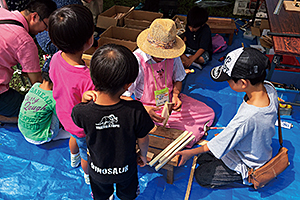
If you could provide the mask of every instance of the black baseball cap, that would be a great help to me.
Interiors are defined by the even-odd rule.
[[[224,61],[223,65],[215,67],[211,70],[211,78],[215,81],[220,82],[229,80],[233,78],[244,79],[251,79],[255,78],[260,77],[269,66],[269,58],[258,50],[250,47],[246,48],[241,47],[228,53]]]

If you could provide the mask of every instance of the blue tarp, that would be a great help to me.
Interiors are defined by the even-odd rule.
[[[83,170],[80,168],[71,168],[68,144],[68,140],[61,140],[38,146],[32,145],[25,140],[19,131],[16,125],[3,125],[0,130],[0,199],[34,199],[38,200],[45,199],[53,200],[68,199],[91,199],[89,186],[85,184],[83,176]],[[300,175],[300,142],[296,137],[300,133],[299,128],[300,112],[299,107],[294,106],[292,116],[282,116],[282,120],[294,124],[292,129],[283,129],[284,146],[289,149],[290,166],[285,171],[272,181],[265,187],[257,191],[250,187],[237,185],[233,188],[213,189],[207,189],[198,185],[194,179],[190,195],[190,200],[203,199],[281,199],[299,199]],[[230,89],[227,83],[216,83],[211,80],[209,74],[212,67],[221,64],[218,59],[230,51],[241,46],[242,41],[247,48],[251,44],[256,44],[255,40],[251,41],[242,38],[242,31],[239,31],[238,35],[234,37],[233,43],[225,52],[214,54],[213,59],[203,70],[195,69],[195,73],[187,76],[183,86],[183,93],[187,94],[205,103],[214,109],[216,113],[216,117],[214,125],[221,126],[225,126],[235,114],[238,107],[242,101],[243,94],[237,93]],[[152,168],[148,166],[139,169],[138,175],[140,184],[141,193],[137,199],[142,200],[171,200],[184,199],[191,168],[192,158],[184,166],[174,168],[174,184],[166,184],[166,172],[164,169],[157,172]],[[286,101],[294,101],[300,92],[294,92],[286,91],[281,89],[279,92],[281,96],[288,98]],[[279,147],[277,134],[273,139],[274,155]],[[211,139],[218,130],[211,130],[206,139]]]

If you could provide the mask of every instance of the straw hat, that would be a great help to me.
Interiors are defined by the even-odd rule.
[[[161,58],[175,58],[180,56],[184,53],[185,49],[185,43],[180,37],[176,35],[176,27],[174,21],[170,19],[163,19],[155,19],[152,23],[149,28],[141,32],[137,38],[137,45],[141,50],[150,55],[154,57]]]

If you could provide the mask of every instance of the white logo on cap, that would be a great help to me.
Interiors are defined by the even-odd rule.
[[[229,56],[227,56],[224,62],[224,64],[222,68],[223,68],[223,72],[227,74],[229,77],[230,75],[230,71],[229,67],[230,63],[232,60],[233,59]]]

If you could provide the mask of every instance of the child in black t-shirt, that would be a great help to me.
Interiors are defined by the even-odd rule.
[[[126,101],[119,98],[137,78],[139,68],[137,60],[131,51],[123,46],[113,44],[109,44],[98,48],[91,59],[90,70],[91,77],[95,87],[95,91],[88,91],[83,96],[83,102],[73,107],[72,116],[74,123],[85,130],[88,151],[89,171],[91,188],[95,199],[107,199],[113,194],[114,190],[113,184],[116,183],[116,194],[121,199],[136,199],[138,192],[137,162],[142,168],[147,162],[146,158],[149,142],[148,133],[155,125],[140,101]],[[137,156],[136,152],[136,141],[140,150]],[[92,99],[94,101],[85,102]]]
[[[210,27],[206,23],[208,19],[208,13],[206,9],[195,6],[188,12],[186,29],[185,33],[184,40],[186,44],[186,51],[181,57],[184,66],[187,70],[186,71],[188,74],[188,68],[192,65],[202,69],[201,65],[205,65],[209,61],[212,59],[212,40]]]

